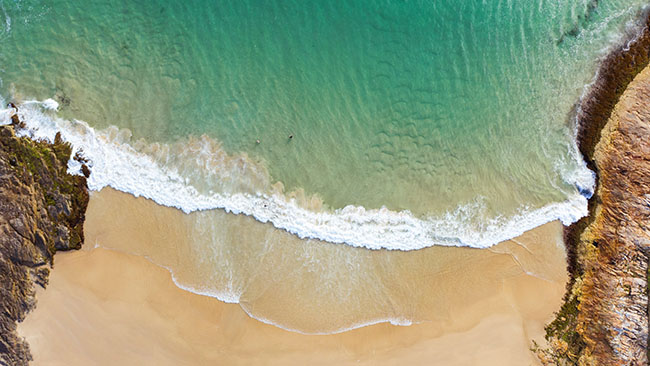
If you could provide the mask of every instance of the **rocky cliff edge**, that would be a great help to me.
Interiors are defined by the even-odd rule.
[[[11,126],[0,126],[0,358],[0,365],[14,366],[27,365],[31,358],[27,343],[16,335],[16,326],[35,305],[35,284],[43,287],[47,285],[50,268],[53,263],[55,252],[80,248],[84,240],[83,225],[89,197],[85,177],[67,174],[67,163],[71,156],[71,147],[57,137],[55,143],[41,142],[16,136],[15,129],[19,129],[20,122],[15,115]]]

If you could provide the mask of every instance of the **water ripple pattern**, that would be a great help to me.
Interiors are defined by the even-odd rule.
[[[93,159],[94,177],[90,180],[95,189],[109,186],[187,211],[218,209],[249,215],[300,236],[371,248],[415,249],[438,244],[485,247],[551,220],[574,221],[586,212],[586,199],[594,180],[576,151],[570,111],[594,76],[598,58],[628,30],[644,5],[643,0],[513,1],[491,0],[435,1],[294,1],[216,0],[124,2],[101,0],[78,1],[0,0],[0,92],[4,98],[23,102],[25,115],[33,116],[33,134],[51,135],[55,127]],[[51,98],[59,104],[56,113],[39,102]]]

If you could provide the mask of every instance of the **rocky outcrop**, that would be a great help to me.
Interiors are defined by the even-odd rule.
[[[79,249],[83,241],[83,226],[88,199],[86,180],[83,176],[75,176],[67,174],[67,164],[71,154],[71,147],[57,138],[53,144],[33,141],[27,138],[16,137],[14,130],[20,122],[14,117],[14,126],[0,126],[0,357],[0,365],[16,366],[27,365],[31,358],[27,343],[16,335],[16,323],[23,320],[26,314],[35,304],[34,282],[44,288],[48,281],[49,269],[53,262],[53,256],[59,250]]]
[[[589,204],[590,215],[565,230],[571,278],[563,306],[555,320],[546,327],[550,349],[536,351],[546,365],[648,365],[648,283],[650,255],[650,70],[647,66],[650,54],[650,30],[647,20],[637,37],[614,52],[605,61],[590,95],[579,109],[578,143],[587,163],[598,175],[597,189]]]

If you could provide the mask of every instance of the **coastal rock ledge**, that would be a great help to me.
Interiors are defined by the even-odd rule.
[[[26,366],[31,359],[28,344],[16,335],[16,326],[35,305],[35,283],[43,287],[47,285],[54,254],[60,250],[80,249],[84,239],[83,226],[89,196],[85,177],[67,174],[67,164],[71,155],[71,146],[57,138],[54,143],[34,141],[24,137],[16,137],[15,130],[20,123],[15,116],[13,126],[0,126],[0,330],[0,366]]]
[[[647,65],[650,57],[650,29],[648,20],[635,39],[610,55],[604,62],[590,96],[582,105],[578,113],[578,143],[587,163],[597,174],[598,182],[596,191],[589,203],[590,215],[566,229],[565,234],[571,279],[567,287],[564,303],[555,320],[546,327],[547,349],[536,349],[539,357],[545,365],[614,365],[639,366],[648,364],[648,294],[650,251],[650,69]]]

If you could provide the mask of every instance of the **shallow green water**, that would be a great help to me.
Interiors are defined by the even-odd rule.
[[[228,153],[244,152],[268,169],[272,181],[282,181],[287,191],[299,188],[321,197],[333,209],[349,205],[412,211],[417,217],[440,216],[456,211],[451,219],[476,222],[508,216],[571,199],[591,180],[576,152],[569,118],[572,107],[594,75],[597,58],[620,37],[626,23],[636,18],[644,1],[491,1],[225,1],[2,1],[7,25],[0,41],[2,92],[7,98],[54,98],[60,102],[60,117],[84,120],[97,129],[113,125],[131,130],[136,138],[168,143],[203,134],[221,142]],[[198,191],[238,192],[239,183],[225,189],[209,171],[187,172]],[[233,171],[232,181],[250,179]],[[459,219],[458,207],[471,212]]]

